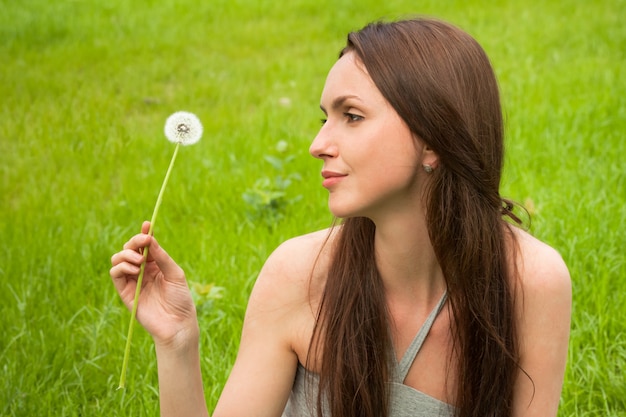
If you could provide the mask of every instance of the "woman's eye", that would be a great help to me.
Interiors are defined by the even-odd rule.
[[[343,114],[345,115],[344,116],[348,118],[349,122],[356,122],[362,120],[363,120],[363,116],[358,115],[351,113],[347,112]]]
[[[320,122],[322,126],[327,122],[327,119],[323,118],[319,120],[321,121]]]

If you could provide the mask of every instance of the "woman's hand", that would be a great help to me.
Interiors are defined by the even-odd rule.
[[[127,307],[132,308],[140,267],[144,259],[143,248],[149,246],[148,257],[142,282],[142,287],[138,302],[137,319],[144,328],[151,334],[157,346],[176,349],[198,338],[198,326],[195,307],[183,271],[159,245],[155,238],[147,234],[150,226],[150,222],[144,222],[142,226],[142,233],[134,236],[124,245],[123,250],[113,255],[111,259],[112,265],[110,274],[116,289]]]

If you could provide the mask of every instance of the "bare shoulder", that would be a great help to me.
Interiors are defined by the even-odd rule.
[[[324,229],[295,237],[287,240],[277,247],[273,252],[268,259],[268,265],[273,266],[276,264],[286,264],[298,267],[303,267],[307,268],[319,258],[320,252],[330,244],[337,232],[332,229]]]
[[[572,291],[569,271],[560,254],[553,248],[522,230],[513,228],[517,243],[516,264],[518,276],[516,296],[516,312],[518,324],[520,365],[525,372],[519,375],[515,390],[516,401],[513,415],[526,417],[543,416],[556,416],[562,387],[566,363],[570,328]]]
[[[328,229],[290,239],[282,244],[269,256],[256,281],[247,306],[238,354],[230,376],[216,408],[215,415],[281,415],[292,387],[298,361],[304,364],[315,317],[317,295],[323,286],[323,270],[326,264],[334,233]]]
[[[516,252],[517,290],[517,309],[521,326],[521,339],[535,336],[528,334],[524,334],[525,330],[536,329],[537,325],[541,323],[541,329],[546,330],[560,326],[562,335],[569,334],[572,292],[570,275],[567,266],[558,251],[521,229],[513,228],[518,248]],[[545,336],[550,337],[548,332]]]
[[[310,278],[316,278],[322,274],[327,267],[331,249],[337,231],[330,229],[322,230],[292,238],[284,242],[276,248],[268,258],[263,268],[259,277],[261,279],[271,275],[271,279],[296,283],[304,279],[308,282]]]
[[[517,254],[516,265],[520,280],[520,283],[525,292],[531,292],[538,291],[552,293],[554,292],[559,293],[564,292],[566,296],[571,290],[571,282],[568,268],[559,252],[555,249],[523,230],[514,227],[512,228],[519,250]]]
[[[287,309],[290,314],[305,307],[309,310],[323,290],[331,249],[336,231],[329,229],[325,229],[289,239],[277,247],[267,259],[255,283],[249,302],[249,307],[254,311],[256,307],[275,309]]]
[[[247,305],[238,354],[230,376],[216,408],[215,415],[225,416],[240,415],[281,415],[293,384],[298,362],[305,363],[309,342],[312,332],[317,304],[323,285],[324,268],[327,264],[334,233],[330,230],[324,230],[287,240],[274,250],[265,263],[256,281]]]

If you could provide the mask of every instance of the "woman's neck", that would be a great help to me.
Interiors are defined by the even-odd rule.
[[[396,215],[387,221],[376,223],[375,248],[377,267],[384,283],[387,296],[394,299],[405,300],[423,305],[430,305],[438,300],[445,289],[445,281],[430,240],[424,217],[412,215],[408,220]]]

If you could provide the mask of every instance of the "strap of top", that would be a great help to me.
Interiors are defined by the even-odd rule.
[[[398,362],[395,372],[394,381],[402,383],[406,377],[410,368],[433,324],[436,318],[443,307],[447,298],[447,292],[444,293],[434,310],[429,315],[410,345],[399,363]]]

